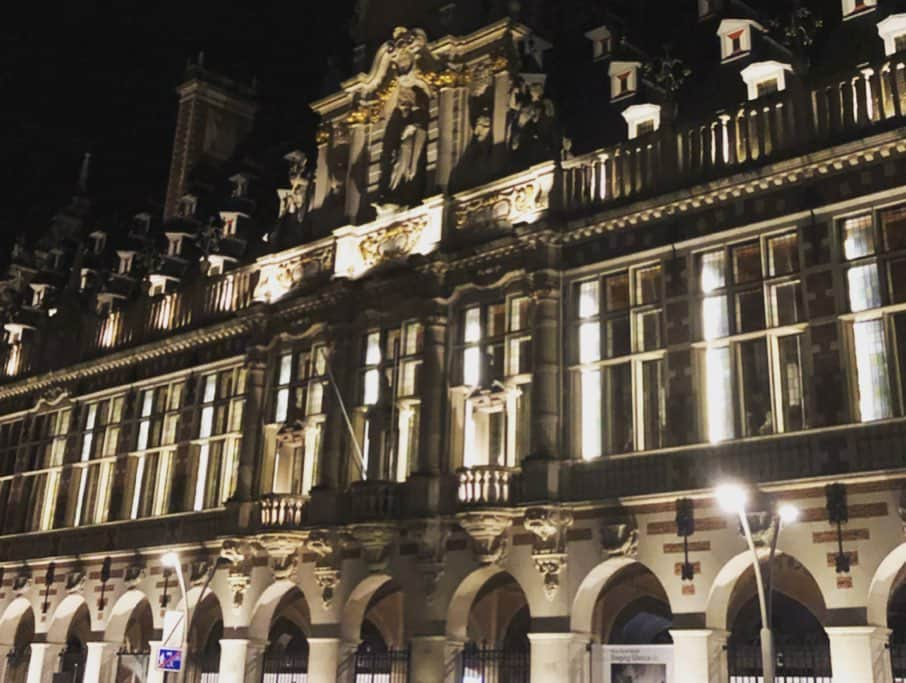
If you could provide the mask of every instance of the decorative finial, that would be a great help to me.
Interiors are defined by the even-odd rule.
[[[85,194],[87,191],[87,186],[90,168],[91,154],[85,152],[81,165],[78,182],[78,189],[81,194]]]

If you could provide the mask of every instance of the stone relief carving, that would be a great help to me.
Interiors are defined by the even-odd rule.
[[[605,558],[616,557],[622,557],[633,558],[638,556],[638,531],[637,524],[634,518],[629,518],[620,522],[605,522],[601,527],[601,540],[602,548]]]
[[[305,545],[306,549],[318,556],[313,573],[315,579],[321,591],[322,606],[325,610],[330,608],[333,603],[336,588],[342,578],[339,568],[340,559],[339,554],[339,539],[335,538],[328,530],[315,530],[310,533]]]
[[[332,269],[333,265],[333,247],[327,247],[310,252],[297,255],[281,262],[262,265],[258,283],[253,294],[253,300],[264,303],[271,303],[279,299],[306,279]]]
[[[509,549],[509,543],[506,533],[512,525],[513,520],[510,514],[503,512],[476,511],[458,514],[459,525],[469,534],[473,542],[473,551],[478,562],[484,565],[498,563],[504,559]]]
[[[456,225],[458,229],[491,223],[511,225],[536,219],[537,215],[549,209],[549,196],[552,184],[552,176],[536,179],[465,202],[458,207],[456,213]]]
[[[557,507],[531,508],[526,511],[523,526],[535,536],[532,555],[537,571],[543,576],[545,597],[549,600],[553,600],[560,588],[560,576],[567,564],[566,543],[566,531],[573,523],[574,519],[571,511]]]
[[[545,96],[546,77],[542,74],[522,74],[514,83],[510,96],[507,130],[507,144],[509,149],[519,157],[530,160],[548,156],[553,151],[554,135],[554,119],[555,111],[553,102]]]
[[[147,568],[144,559],[139,555],[135,555],[131,561],[126,567],[124,571],[124,581],[128,589],[135,589],[138,585],[147,575]]]
[[[290,187],[277,190],[280,201],[279,218],[289,215],[295,215],[299,221],[303,220],[308,207],[310,180],[307,174],[308,157],[305,153],[298,150],[294,150],[283,157],[289,164],[288,176]]]
[[[389,561],[390,552],[395,535],[394,525],[388,524],[371,523],[354,525],[349,528],[350,533],[355,542],[361,547],[364,553],[364,558],[371,572],[376,573],[386,569]]]
[[[358,245],[359,252],[367,268],[371,268],[383,261],[404,258],[412,252],[428,223],[428,217],[417,217],[391,226],[383,230],[365,236]]]
[[[73,593],[82,592],[87,581],[87,574],[82,566],[75,568],[67,573],[65,581],[65,590],[69,593]]]
[[[18,596],[30,589],[33,584],[33,578],[30,569],[26,566],[22,566],[13,581],[13,590]]]
[[[247,542],[232,539],[224,540],[221,550],[220,556],[230,562],[227,579],[233,599],[233,609],[238,611],[242,607],[247,589],[250,584],[255,554],[255,548]]]
[[[298,568],[299,562],[299,546],[303,539],[298,535],[284,534],[265,534],[257,537],[258,541],[267,554],[269,566],[276,580],[292,580]]]
[[[447,542],[450,536],[451,530],[448,525],[440,521],[433,520],[419,523],[410,528],[410,534],[418,547],[416,558],[416,568],[422,578],[422,584],[428,605],[433,602],[438,584],[444,572],[447,549]]]

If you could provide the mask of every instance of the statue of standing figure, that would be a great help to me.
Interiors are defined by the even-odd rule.
[[[399,95],[398,112],[402,129],[400,136],[399,143],[393,153],[391,172],[388,188],[391,192],[395,192],[405,185],[414,181],[418,176],[427,140],[427,131],[422,111],[417,101],[417,95],[412,88],[400,89]]]
[[[553,149],[554,135],[554,118],[555,112],[553,102],[544,96],[545,86],[545,76],[538,74],[523,74],[511,93],[510,98],[507,131],[507,142],[510,150],[528,161],[533,161],[550,153]]]

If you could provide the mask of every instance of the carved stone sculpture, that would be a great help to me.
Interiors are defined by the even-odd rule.
[[[459,525],[469,534],[473,541],[473,549],[478,562],[486,565],[500,562],[506,555],[508,551],[508,540],[505,534],[512,525],[512,517],[506,512],[476,511],[462,514],[458,516]]]

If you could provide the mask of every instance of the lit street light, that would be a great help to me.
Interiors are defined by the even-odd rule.
[[[760,636],[764,683],[775,683],[775,662],[772,631],[773,561],[782,525],[793,523],[800,517],[798,507],[788,503],[780,505],[772,521],[774,528],[768,562],[768,578],[766,591],[761,566],[750,528],[747,509],[748,495],[747,490],[737,484],[722,484],[715,489],[715,496],[719,504],[726,512],[737,514],[752,556],[762,624]]]

